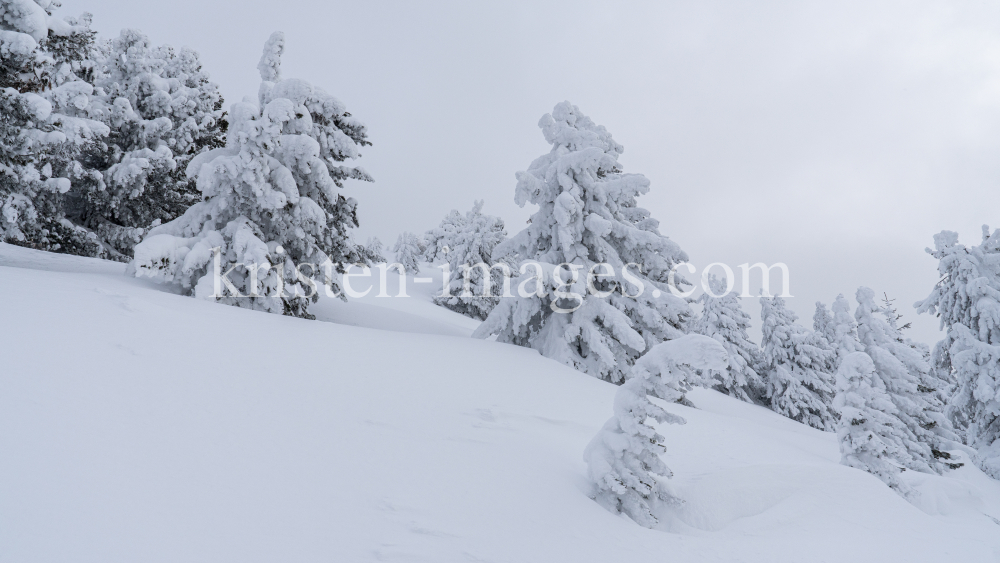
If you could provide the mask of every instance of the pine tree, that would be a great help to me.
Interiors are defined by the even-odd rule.
[[[408,232],[403,232],[399,236],[391,251],[395,253],[395,259],[397,263],[401,264],[407,273],[416,274],[420,274],[419,261],[425,249],[425,245],[424,241],[412,233]]]
[[[834,355],[825,339],[796,323],[797,317],[793,312],[785,308],[784,300],[780,297],[769,298],[761,296],[761,304],[764,398],[772,410],[787,417],[821,430],[833,430],[836,417],[831,407],[833,395],[831,370],[834,362]]]
[[[865,352],[874,363],[877,375],[897,410],[897,415],[904,425],[901,429],[901,443],[909,457],[902,461],[907,468],[925,472],[941,472],[945,465],[937,459],[951,457],[943,451],[947,448],[947,441],[957,439],[943,414],[943,406],[934,395],[929,373],[930,367],[919,352],[904,342],[899,332],[885,316],[885,311],[875,304],[875,293],[867,287],[860,287],[856,295],[858,306],[854,314],[858,324],[858,335]]]
[[[916,304],[918,311],[938,315],[942,329],[946,329],[946,337],[935,347],[933,355],[938,378],[954,378],[958,389],[951,397],[948,408],[949,417],[960,427],[964,427],[966,443],[977,450],[974,461],[983,471],[996,479],[1000,479],[1000,229],[990,235],[988,227],[984,226],[982,243],[968,248],[958,243],[958,234],[946,230],[935,236],[935,250],[927,252],[939,260],[938,268],[941,278],[927,298]]]
[[[722,344],[728,355],[729,364],[726,370],[717,373],[713,372],[714,386],[718,390],[747,402],[752,402],[762,389],[763,382],[757,372],[762,360],[759,347],[748,339],[747,330],[750,324],[750,316],[742,310],[739,296],[733,292],[725,293],[725,281],[710,275],[709,284],[712,294],[706,293],[698,298],[703,307],[702,314],[695,326],[694,332],[713,338]]]
[[[535,348],[542,354],[594,376],[614,382],[622,381],[643,351],[660,342],[680,336],[692,313],[687,303],[669,293],[668,284],[673,267],[688,258],[675,243],[658,232],[658,222],[637,205],[636,198],[649,191],[649,181],[640,174],[623,174],[618,158],[624,150],[604,127],[597,125],[568,102],[562,102],[538,122],[552,150],[534,161],[527,172],[518,172],[515,201],[522,206],[529,202],[539,206],[528,227],[494,249],[493,258],[516,255],[522,262],[522,274],[532,276],[514,283],[536,283],[536,292],[526,297],[503,298],[473,335],[482,338],[497,334],[497,341]],[[568,289],[555,276],[567,280],[570,268],[577,268],[578,276]],[[595,275],[594,291],[588,291],[587,284],[592,267]],[[626,274],[623,269],[629,264],[639,264]],[[537,262],[538,269],[526,262]],[[610,269],[595,265],[610,264]],[[570,266],[556,269],[562,263]]]
[[[425,254],[429,260],[443,259],[448,263],[449,277],[447,290],[435,297],[435,303],[470,317],[482,320],[486,318],[500,300],[503,293],[504,268],[512,270],[513,260],[508,256],[498,256],[493,260],[494,249],[507,238],[504,222],[500,217],[482,214],[483,200],[475,201],[473,208],[463,215],[456,210],[451,211],[442,221],[439,227],[426,232]],[[495,269],[494,262],[499,266]]]
[[[73,254],[102,255],[104,250],[94,235],[68,221],[64,211],[64,197],[79,176],[81,149],[108,134],[107,128],[95,121],[71,115],[64,111],[70,103],[74,110],[85,110],[92,102],[93,88],[85,82],[73,81],[67,77],[69,64],[45,49],[50,45],[71,45],[90,37],[90,30],[53,17],[51,11],[59,5],[51,2],[37,3],[30,0],[0,0],[0,241],[39,249]]]
[[[350,240],[347,230],[357,226],[354,201],[336,193],[345,178],[372,180],[363,170],[338,164],[346,159],[358,157],[357,147],[368,144],[365,127],[351,116],[337,99],[299,79],[280,79],[280,58],[284,43],[283,34],[275,32],[267,42],[259,67],[262,78],[258,104],[246,101],[232,106],[226,147],[205,152],[192,159],[187,168],[188,176],[195,179],[205,200],[190,207],[180,218],[153,229],[136,248],[130,272],[177,286],[186,294],[253,309],[309,318],[308,305],[317,298],[311,277],[323,271],[322,281],[328,290],[343,297],[333,271],[343,272],[343,263],[365,263],[363,251]],[[232,272],[228,295],[220,289],[218,272]],[[217,259],[211,249],[220,248]]]
[[[614,414],[587,446],[584,456],[590,478],[596,485],[593,496],[602,506],[616,513],[625,513],[640,525],[651,528],[658,523],[653,513],[656,503],[681,503],[658,477],[669,478],[673,474],[658,456],[666,452],[663,438],[646,420],[652,419],[659,423],[686,424],[682,417],[669,413],[649,400],[649,394],[670,403],[678,402],[687,388],[686,377],[696,377],[694,370],[725,370],[727,363],[726,351],[716,340],[700,335],[688,335],[657,345],[635,363],[632,376],[617,390],[614,401]]]
[[[911,497],[915,492],[898,478],[901,470],[900,460],[909,460],[910,456],[899,443],[904,425],[896,415],[898,411],[882,386],[871,358],[863,352],[853,352],[844,356],[837,373],[837,393],[834,399],[834,406],[840,414],[836,429],[842,457],[841,463],[873,474],[904,497]]]

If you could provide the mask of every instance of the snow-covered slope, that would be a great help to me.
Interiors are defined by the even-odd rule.
[[[615,388],[520,348],[466,338],[469,323],[416,297],[408,304],[363,300],[354,304],[321,303],[319,318],[357,325],[406,325],[401,332],[268,315],[177,296],[121,275],[121,265],[29,251],[0,244],[0,562],[126,562],[423,561],[427,562],[802,561],[1000,561],[1000,485],[968,466],[942,477],[904,475],[922,493],[920,507],[907,503],[870,475],[839,465],[835,437],[705,389],[690,393],[697,410],[670,404],[689,424],[663,426],[675,491],[688,502],[654,531],[605,511],[588,497],[582,449],[610,414]]]

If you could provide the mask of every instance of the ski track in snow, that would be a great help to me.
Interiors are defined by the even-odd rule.
[[[123,277],[123,264],[46,253],[0,244],[0,517],[0,562],[356,561],[501,562],[719,561],[772,562],[1000,561],[1000,483],[984,476],[958,451],[967,465],[942,477],[905,472],[903,478],[921,494],[918,507],[905,501],[871,475],[841,465],[835,437],[706,389],[688,394],[698,409],[667,405],[689,424],[660,426],[668,448],[664,459],[676,475],[668,483],[686,503],[661,514],[661,530],[646,530],[590,501],[582,449],[610,415],[615,387],[546,359],[531,350],[467,338],[478,323],[432,304],[429,297],[440,288],[440,273],[426,268],[434,284],[408,284],[409,299],[366,297],[345,302],[325,298],[314,308],[320,323],[248,311],[174,295],[153,284]],[[398,278],[389,275],[387,290],[395,295]]]

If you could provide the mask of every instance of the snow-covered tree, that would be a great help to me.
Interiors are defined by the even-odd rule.
[[[501,218],[482,213],[483,200],[475,201],[473,208],[464,214],[454,210],[446,216],[438,227],[425,233],[426,246],[425,257],[431,262],[442,259],[447,262],[449,271],[448,290],[435,297],[436,303],[467,316],[481,320],[486,318],[500,300],[503,293],[503,268],[512,269],[513,261],[509,256],[494,256],[494,249],[506,239],[505,225]],[[488,275],[483,269],[489,269]],[[493,268],[495,262],[498,266]]]
[[[357,249],[363,254],[366,261],[375,264],[380,264],[386,262],[386,259],[384,255],[384,246],[380,239],[374,237],[369,237],[364,246]]]
[[[614,401],[614,414],[591,441],[584,452],[584,460],[588,465],[588,475],[595,484],[594,498],[604,507],[616,513],[625,513],[640,525],[651,528],[658,522],[653,513],[657,503],[681,503],[660,478],[670,478],[672,473],[659,456],[665,452],[664,437],[656,432],[649,419],[661,423],[684,424],[684,418],[668,412],[650,400],[649,395],[673,404],[684,395],[687,377],[694,376],[694,370],[724,370],[727,364],[727,352],[716,340],[700,335],[687,335],[655,346],[634,364],[632,377],[617,390]]]
[[[777,296],[771,298],[762,296],[760,300],[761,306],[764,393],[763,397],[772,410],[787,417],[821,430],[832,430],[836,418],[831,406],[833,396],[832,373],[834,354],[823,337],[796,324],[797,316],[785,307],[784,300]]]
[[[901,468],[900,459],[909,459],[909,455],[899,443],[903,424],[896,415],[896,408],[882,386],[871,358],[863,352],[853,352],[845,355],[837,372],[837,393],[834,399],[834,405],[840,416],[836,428],[843,464],[871,473],[905,497],[911,497],[914,491],[899,479]]]
[[[839,294],[833,303],[832,334],[829,342],[837,354],[835,363],[837,367],[845,356],[854,352],[863,351],[864,347],[859,340],[856,322],[850,311],[850,304],[844,294]]]
[[[196,52],[185,49],[177,53],[169,47],[152,48],[143,34],[127,29],[115,41],[97,41],[90,27],[90,15],[60,19],[50,16],[58,1],[4,0],[2,10],[5,31],[0,50],[0,82],[23,93],[36,92],[51,103],[52,113],[84,123],[94,120],[104,125],[73,148],[66,147],[47,158],[60,160],[70,185],[66,192],[36,196],[35,214],[47,225],[25,240],[23,244],[63,252],[125,260],[147,227],[175,218],[200,197],[192,185],[188,186],[181,170],[197,152],[222,146],[222,102],[217,88],[202,71]],[[18,21],[27,21],[26,29],[39,29],[35,35],[17,33],[12,26]],[[44,16],[47,33],[32,19]]]
[[[957,439],[943,413],[943,406],[934,394],[934,381],[930,374],[930,368],[920,352],[907,344],[885,315],[885,311],[875,303],[875,293],[865,286],[857,290],[856,297],[858,304],[855,314],[859,339],[866,353],[874,363],[876,374],[896,408],[898,417],[903,424],[900,430],[900,443],[909,456],[899,461],[909,469],[926,472],[941,472],[945,466],[940,460],[951,458],[946,452],[948,441]]]
[[[990,234],[988,227],[984,226],[982,243],[968,248],[958,243],[958,234],[946,230],[935,236],[935,250],[927,252],[939,260],[938,268],[941,278],[929,296],[916,304],[918,311],[938,315],[942,329],[946,329],[946,337],[935,347],[933,355],[938,378],[954,378],[958,386],[948,405],[949,416],[959,427],[964,427],[966,443],[977,450],[974,461],[982,470],[996,479],[1000,479],[1000,229]]]
[[[748,402],[753,402],[754,398],[760,393],[763,383],[756,370],[760,366],[762,358],[759,347],[749,339],[747,332],[750,322],[750,316],[743,311],[738,294],[731,292],[725,293],[726,282],[710,275],[708,284],[713,294],[705,293],[698,299],[703,308],[701,316],[695,325],[694,332],[713,338],[722,344],[728,354],[729,362],[726,370],[718,372],[711,372],[714,387],[723,392]]]
[[[813,319],[813,329],[815,333],[824,337],[828,342],[832,344],[835,338],[834,319],[829,309],[823,302],[816,302],[816,307]]]
[[[88,83],[66,79],[70,64],[62,60],[77,41],[86,42],[91,35],[89,29],[52,16],[52,12],[59,4],[42,0],[0,0],[0,240],[28,247],[73,254],[102,255],[102,247],[94,235],[68,221],[64,209],[64,197],[79,176],[81,150],[109,132],[101,123],[63,111],[69,103],[75,111],[85,110],[92,103],[93,89]],[[46,48],[58,45],[59,58]]]
[[[404,270],[408,273],[415,274],[419,273],[419,265],[420,259],[425,250],[425,243],[421,238],[410,232],[404,232],[399,235],[395,244],[392,249],[395,254],[395,261],[403,266]]]
[[[200,198],[194,185],[185,178],[183,171],[193,157],[203,151],[223,146],[224,122],[221,97],[217,87],[202,70],[198,54],[188,49],[177,51],[168,46],[153,47],[145,35],[135,30],[123,30],[117,39],[97,43],[93,51],[89,78],[99,94],[86,111],[87,116],[105,123],[111,129],[108,138],[87,148],[85,160],[89,181],[76,182],[69,195],[68,214],[73,221],[97,233],[117,258],[124,259],[131,256],[132,248],[150,226],[175,219]]]
[[[187,168],[188,177],[195,178],[205,200],[190,207],[180,218],[153,229],[136,248],[130,270],[134,275],[176,285],[185,293],[243,307],[309,318],[308,304],[318,298],[310,278],[320,271],[328,291],[341,294],[333,269],[343,272],[343,263],[364,263],[364,255],[348,236],[348,229],[356,227],[355,202],[336,193],[345,178],[372,180],[362,169],[343,166],[341,161],[359,156],[357,147],[368,144],[365,127],[348,113],[341,102],[303,80],[280,78],[280,60],[285,38],[277,32],[268,40],[258,68],[262,78],[257,104],[250,101],[234,104],[230,113],[226,147],[205,152],[192,159]]]
[[[594,376],[614,382],[622,381],[643,351],[656,344],[680,336],[692,312],[687,303],[669,292],[668,284],[673,266],[688,259],[675,242],[658,232],[659,223],[637,204],[636,198],[649,191],[649,181],[641,174],[624,174],[618,159],[624,150],[603,126],[599,126],[568,102],[561,103],[538,121],[546,140],[552,145],[551,151],[535,160],[526,172],[518,172],[515,200],[521,206],[529,202],[538,206],[527,228],[495,248],[493,258],[515,255],[522,261],[522,277],[534,278],[539,291],[527,297],[504,298],[473,335],[482,338],[497,334],[497,341],[535,348],[542,354]],[[561,271],[575,268],[579,276],[569,287],[561,281],[571,277]],[[588,291],[587,284],[592,280],[595,291]],[[569,264],[557,271],[557,265]],[[516,280],[512,283],[533,283]]]

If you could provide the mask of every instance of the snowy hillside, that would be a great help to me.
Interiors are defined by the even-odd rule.
[[[687,502],[653,531],[610,513],[589,498],[583,449],[609,416],[616,387],[542,357],[529,349],[467,338],[478,323],[432,304],[429,297],[441,284],[409,284],[410,299],[366,297],[346,303],[323,301],[314,308],[318,322],[265,314],[174,295],[153,284],[124,277],[122,264],[0,246],[0,562],[187,562],[362,561],[487,562],[731,561],[974,562],[1000,561],[1000,485],[969,464],[942,477],[906,472],[902,478],[921,493],[918,507],[905,501],[872,475],[841,465],[836,437],[712,391],[698,389],[688,395],[697,408],[668,405],[689,424],[662,426],[674,492]]]

